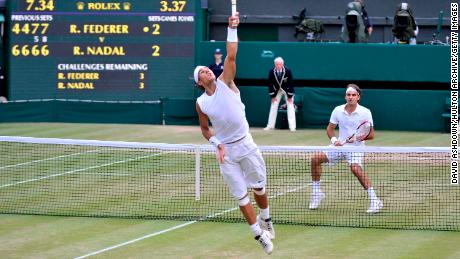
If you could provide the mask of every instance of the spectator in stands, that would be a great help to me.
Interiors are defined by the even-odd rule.
[[[327,134],[331,142],[331,146],[344,146],[361,148],[365,146],[364,141],[374,139],[374,133],[372,115],[369,109],[359,105],[361,94],[361,90],[356,84],[348,84],[345,96],[346,104],[335,107],[331,115],[329,123],[327,127]],[[325,195],[320,189],[320,179],[322,171],[321,165],[327,162],[333,164],[345,159],[348,163],[352,172],[358,179],[361,184],[368,193],[370,200],[370,205],[366,213],[377,213],[384,205],[377,196],[368,177],[364,172],[362,166],[364,155],[362,152],[341,152],[337,150],[331,150],[326,152],[316,153],[311,160],[312,188],[312,192],[309,209],[317,209]],[[364,121],[368,121],[371,126],[369,134],[361,139],[350,138],[352,137],[357,127]],[[335,137],[334,131],[337,125],[339,126],[339,138]]]
[[[364,0],[355,0],[355,2],[359,2],[361,4],[362,10],[362,16],[365,27],[365,31],[368,36],[372,36],[371,35],[373,31],[373,26],[371,21],[366,10],[365,9],[365,5]]]
[[[394,23],[392,31],[395,38],[395,42],[398,44],[405,44],[416,45],[416,38],[418,34],[419,30],[414,17],[412,9],[409,7],[408,3],[399,3],[396,10],[394,18]]]
[[[223,72],[216,81],[214,73],[206,66],[197,66],[194,71],[194,79],[197,85],[206,91],[197,99],[196,106],[202,135],[216,148],[216,154],[222,175],[232,195],[238,202],[240,209],[256,239],[263,248],[266,253],[270,254],[274,248],[271,240],[275,237],[273,225],[269,215],[269,205],[268,196],[265,188],[266,184],[266,166],[260,151],[249,133],[249,126],[246,118],[244,106],[241,100],[240,92],[234,82],[236,71],[236,58],[238,45],[237,28],[239,21],[238,13],[229,18],[226,48],[227,52]],[[255,201],[260,209],[260,213],[257,217],[248,194],[248,188],[252,188]],[[213,132],[209,127],[209,120],[212,124]]]
[[[296,122],[294,100],[294,95],[293,78],[292,73],[290,69],[284,66],[284,61],[282,57],[277,57],[274,61],[274,68],[269,71],[268,78],[268,86],[269,94],[271,98],[271,107],[270,109],[268,123],[264,130],[271,130],[275,128],[276,119],[279,105],[281,98],[284,95],[287,106],[287,111],[289,128],[292,132],[296,130]]]
[[[221,74],[223,71],[224,64],[222,60],[222,52],[220,48],[216,48],[214,52],[214,59],[215,59],[214,63],[213,63],[208,66],[213,72],[216,78],[218,78]]]
[[[342,41],[350,43],[358,43],[367,42],[370,35],[372,34],[373,30],[372,24],[368,16],[367,12],[364,8],[364,2],[361,0],[355,0],[355,1],[348,3],[345,18],[345,24],[342,28],[342,36],[341,34]]]

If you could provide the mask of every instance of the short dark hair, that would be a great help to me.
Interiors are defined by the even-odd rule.
[[[348,84],[346,88],[347,89],[350,87],[354,88],[358,93],[361,97],[362,93],[362,92],[359,86],[355,84]]]

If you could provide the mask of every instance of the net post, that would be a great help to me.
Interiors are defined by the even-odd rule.
[[[201,152],[200,147],[201,146],[197,145],[195,147],[195,199],[196,201],[200,200],[200,171],[201,164],[200,166],[201,158]]]

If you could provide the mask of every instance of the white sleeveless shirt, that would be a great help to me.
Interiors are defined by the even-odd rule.
[[[202,112],[208,116],[212,124],[212,126],[215,132],[215,136],[223,143],[230,143],[238,140],[246,136],[249,131],[249,127],[245,113],[245,105],[241,102],[240,92],[236,93],[232,90],[223,82],[219,79],[216,80],[216,89],[213,95],[210,96],[204,93],[196,100]]]

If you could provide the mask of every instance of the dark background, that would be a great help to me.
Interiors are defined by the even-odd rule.
[[[277,0],[268,0],[264,1],[240,1],[236,4],[242,18],[242,24],[239,29],[251,31],[240,35],[241,40],[265,40],[296,41],[294,35],[296,22],[291,16],[298,15],[303,8],[307,9],[307,17],[320,20],[325,24],[324,40],[339,41],[341,27],[343,23],[346,7],[350,1],[338,0],[319,1]],[[419,29],[418,43],[431,41],[436,30],[439,12],[444,11],[443,30],[438,39],[445,41],[446,36],[450,35],[449,27],[450,21],[450,1],[443,0],[435,1],[414,0],[408,2],[414,13]],[[374,26],[374,32],[369,42],[388,42],[393,39],[391,28],[393,24],[393,19],[397,6],[402,1],[392,0],[379,1],[375,0],[366,0],[365,7]],[[225,32],[222,28],[226,26],[227,19],[230,12],[230,0],[208,0],[208,7],[210,22],[209,40],[224,40]]]

